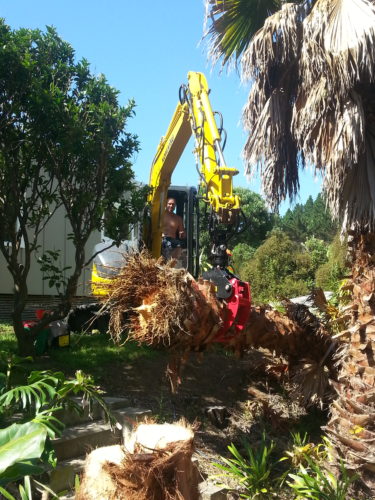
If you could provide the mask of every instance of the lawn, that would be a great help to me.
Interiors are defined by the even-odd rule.
[[[71,334],[70,347],[58,348],[52,348],[44,355],[40,357],[36,357],[32,365],[32,369],[46,369],[62,371],[67,375],[73,374],[77,370],[82,370],[87,374],[92,375],[96,381],[100,381],[101,375],[106,367],[113,366],[120,363],[125,363],[130,364],[135,360],[141,358],[151,358],[160,356],[160,352],[145,346],[140,346],[133,342],[128,341],[119,346],[115,345],[109,336],[105,334]],[[16,339],[11,326],[4,324],[0,324],[0,351],[12,352],[16,353],[17,349]]]

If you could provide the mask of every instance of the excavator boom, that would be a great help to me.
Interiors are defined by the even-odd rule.
[[[238,174],[238,169],[226,166],[221,145],[221,134],[216,124],[215,117],[209,99],[209,90],[206,78],[202,73],[194,72],[188,72],[188,85],[182,85],[180,89],[180,99],[166,133],[159,143],[151,168],[149,184],[151,189],[148,201],[151,208],[151,230],[148,239],[153,256],[160,257],[162,232],[162,222],[168,189],[170,185],[172,174],[191,136],[194,135],[195,143],[194,151],[197,162],[204,201],[209,205],[219,222],[230,225],[235,224],[239,213],[240,203],[238,196],[233,193],[233,176]]]

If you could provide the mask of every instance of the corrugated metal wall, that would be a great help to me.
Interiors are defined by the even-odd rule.
[[[38,309],[52,309],[59,301],[58,297],[43,295],[30,295],[28,299],[26,308],[22,316],[22,320],[35,320],[35,311]],[[11,323],[11,312],[13,308],[13,296],[9,294],[0,294],[0,323]],[[74,305],[77,305],[90,302],[95,302],[94,297],[78,296],[74,299]]]

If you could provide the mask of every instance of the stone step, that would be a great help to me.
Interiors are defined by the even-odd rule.
[[[101,446],[106,446],[121,443],[122,435],[120,429],[116,428],[112,430],[109,424],[103,420],[88,422],[66,428],[63,432],[63,436],[52,440],[52,444],[55,450],[58,461],[66,460],[71,458],[80,457],[95,448]]]
[[[75,485],[75,481],[76,475],[81,473],[84,465],[85,459],[85,454],[83,456],[58,462],[57,467],[49,473],[50,477],[48,487],[57,494],[64,491],[70,491],[74,490]]]
[[[122,441],[125,447],[130,435],[134,429],[136,425],[147,417],[152,415],[151,410],[148,410],[132,407],[131,407],[117,409],[112,411],[113,416],[121,427]]]
[[[199,484],[199,492],[201,500],[226,500],[228,491],[225,487],[217,485],[208,481],[204,481]]]
[[[88,405],[82,408],[84,413],[80,414],[71,409],[67,408],[56,413],[56,417],[68,427],[96,420],[100,420],[104,418],[104,413],[102,407],[94,400],[90,409]],[[125,407],[128,403],[128,399],[121,397],[104,397],[103,400],[111,411]],[[82,407],[82,398],[77,397],[72,398],[75,403]]]

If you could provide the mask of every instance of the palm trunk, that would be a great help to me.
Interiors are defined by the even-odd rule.
[[[221,327],[226,310],[225,304],[217,300],[213,284],[200,278],[197,282],[187,272],[156,261],[144,254],[131,257],[122,271],[109,285],[107,304],[111,313],[110,331],[115,340],[120,340],[121,334],[124,330],[130,330],[129,337],[139,342],[157,347],[164,346],[172,352],[172,360],[167,370],[174,390],[179,379],[179,368],[186,355],[192,351],[201,351],[214,342]],[[226,343],[238,353],[252,347],[264,347],[277,354],[286,356],[289,362],[290,373],[303,381],[303,389],[300,394],[306,403],[317,398],[321,400],[328,385],[328,377],[334,370],[332,359],[333,345],[330,335],[322,328],[320,323],[305,307],[286,303],[286,313],[282,314],[270,308],[257,308],[253,307],[244,332],[236,334],[233,327],[226,334]],[[317,396],[317,384],[320,392]]]
[[[353,246],[352,256],[353,260],[352,277],[347,286],[352,289],[352,302],[351,307],[352,319],[348,329],[340,334],[343,341],[343,346],[340,359],[341,370],[335,388],[338,396],[331,408],[331,417],[327,426],[327,430],[333,441],[340,457],[345,460],[348,466],[357,472],[361,471],[361,475],[372,491],[375,487],[375,335],[375,233],[369,233],[355,237],[352,242]]]

